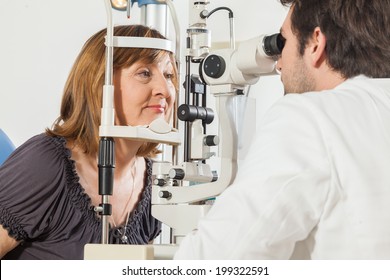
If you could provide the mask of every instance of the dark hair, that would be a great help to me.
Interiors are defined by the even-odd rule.
[[[305,48],[305,47],[315,27],[320,27],[321,31],[325,34],[327,40],[326,51],[328,64],[336,71],[341,73],[346,79],[361,74],[375,78],[390,78],[390,0],[279,0],[285,6],[292,5],[293,9],[291,17],[291,24],[293,33],[297,36],[299,43],[299,51],[302,56]]]
[[[105,41],[106,29],[102,29],[91,37],[84,45],[73,66],[66,82],[62,99],[61,110],[60,115],[55,122],[52,129],[46,129],[47,134],[51,136],[59,136],[64,137],[80,146],[86,154],[97,154],[99,143],[99,130],[102,102],[102,94],[104,82],[105,70],[105,54],[106,48],[104,42]],[[114,71],[127,67],[138,61],[142,61],[147,63],[151,63],[159,60],[164,54],[169,53],[173,66],[175,63],[173,54],[164,50],[144,48],[115,48],[113,58],[113,65]],[[115,36],[126,36],[160,38],[165,38],[156,30],[140,25],[130,25],[128,26],[116,26],[114,30]],[[158,144],[145,142],[138,151],[137,155],[151,157],[155,156],[159,152],[156,148]],[[176,91],[178,90],[177,69],[174,67],[174,76],[173,81],[176,87]]]

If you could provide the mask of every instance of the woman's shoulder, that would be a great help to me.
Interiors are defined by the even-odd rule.
[[[16,149],[13,156],[18,157],[24,157],[34,156],[36,160],[40,159],[57,158],[62,155],[65,157],[70,157],[70,151],[66,147],[66,140],[61,137],[55,137],[49,136],[44,133],[34,136],[25,142],[20,146]]]
[[[57,175],[58,171],[63,170],[64,166],[71,165],[70,156],[70,151],[65,147],[66,142],[65,138],[48,136],[44,132],[31,138],[18,147],[14,151],[3,165],[3,171],[9,170],[12,172],[17,172],[20,174],[40,174],[41,178],[46,177],[50,180],[49,178]]]

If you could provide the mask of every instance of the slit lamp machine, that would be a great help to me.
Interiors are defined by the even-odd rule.
[[[133,258],[171,258],[177,245],[186,234],[196,228],[198,220],[212,207],[212,200],[225,190],[234,180],[237,169],[237,133],[233,118],[233,104],[237,96],[243,96],[247,87],[256,83],[262,75],[275,74],[276,59],[284,46],[284,40],[280,34],[262,35],[240,43],[239,48],[235,46],[233,11],[226,7],[220,7],[210,11],[207,8],[211,1],[189,0],[189,21],[184,48],[181,43],[179,24],[172,0],[117,1],[122,6],[115,6],[114,0],[103,0],[106,8],[107,20],[105,84],[103,88],[103,104],[101,114],[100,138],[98,162],[99,172],[99,194],[102,198],[99,206],[95,210],[102,216],[102,244],[87,244],[85,248],[85,258],[103,258],[107,258],[109,225],[108,219],[111,214],[110,196],[113,192],[115,138],[120,137],[159,143],[172,146],[172,157],[170,161],[165,160],[153,162],[152,215],[171,228],[170,252],[159,255],[159,245],[147,245],[149,249]],[[181,50],[185,50],[184,77],[184,91],[177,100],[182,103],[176,109],[177,118],[172,125],[159,118],[148,126],[114,126],[115,109],[113,105],[114,88],[113,83],[113,68],[112,64],[114,47],[134,48],[138,47],[164,49],[175,53],[179,72],[181,67]],[[122,37],[114,36],[113,31],[112,8],[125,10],[128,18],[135,1],[141,10],[141,24],[155,28],[165,35],[169,21],[168,14],[170,14],[174,25],[176,38],[175,42],[156,38]],[[211,46],[211,33],[207,26],[207,19],[215,13],[224,10],[228,12],[230,33],[230,47],[213,50]],[[217,118],[218,135],[207,134],[207,127]],[[118,252],[142,245],[114,245],[119,246],[112,249]],[[208,162],[212,159],[219,164],[219,172],[213,170]],[[213,103],[214,109],[207,106]],[[127,253],[126,258],[132,258]],[[218,152],[212,152],[217,148]]]

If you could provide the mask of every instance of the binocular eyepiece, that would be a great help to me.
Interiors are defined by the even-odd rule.
[[[265,36],[263,40],[263,49],[265,53],[265,54],[271,57],[280,55],[283,49],[285,43],[285,39],[280,33],[276,33],[276,34]]]
[[[285,44],[285,38],[279,33],[270,35],[261,35],[245,41],[241,41],[237,49],[227,49],[217,50],[204,58],[200,64],[200,77],[205,84],[212,85],[222,85],[231,84],[237,86],[242,86],[256,83],[261,74],[275,73],[275,62],[280,56]]]

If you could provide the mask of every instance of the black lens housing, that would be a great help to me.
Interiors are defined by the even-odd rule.
[[[284,38],[280,33],[276,33],[276,34],[265,36],[263,40],[263,49],[265,53],[265,54],[271,57],[280,55],[283,49],[285,43],[285,39]]]

